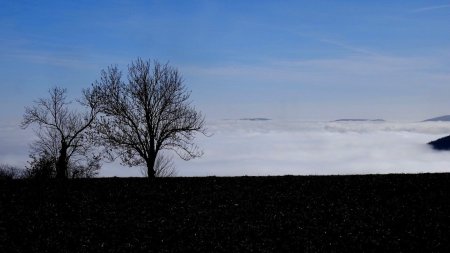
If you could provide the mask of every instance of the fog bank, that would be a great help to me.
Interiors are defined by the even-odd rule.
[[[427,122],[413,123],[391,122],[314,122],[292,121],[255,121],[223,120],[212,122],[207,126],[213,134],[212,138],[199,137],[198,142],[203,148],[205,152],[203,157],[186,162],[177,159],[176,163],[180,176],[206,176],[210,175],[225,176],[256,175],[317,175],[340,174],[395,173],[441,172],[450,171],[450,152],[439,152],[433,150],[425,143],[450,134],[450,123],[442,122]]]

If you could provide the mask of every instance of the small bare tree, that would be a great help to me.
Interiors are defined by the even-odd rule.
[[[164,150],[173,150],[183,159],[187,160],[201,156],[202,152],[193,142],[196,133],[207,134],[204,125],[204,117],[191,105],[190,96],[177,69],[165,64],[161,64],[156,61],[151,65],[150,61],[145,61],[138,59],[128,67],[127,81],[123,81],[121,71],[114,65],[101,72],[101,78],[94,83],[92,88],[86,95],[97,99],[100,115],[99,119],[95,124],[95,130],[98,135],[98,139],[110,155],[111,161],[120,156],[123,164],[131,166],[144,165],[147,169],[148,178],[158,176],[155,166],[159,151]]]
[[[7,164],[0,163],[0,180],[5,179],[17,179],[22,178],[24,174],[24,170],[18,167]]]
[[[71,102],[67,102],[66,89],[55,87],[49,90],[50,98],[42,98],[36,101],[34,106],[30,107],[26,107],[21,127],[26,128],[33,124],[38,126],[35,130],[38,140],[33,143],[31,147],[31,153],[33,157],[45,156],[47,160],[54,160],[57,178],[77,177],[72,173],[83,174],[78,170],[82,167],[89,171],[89,175],[93,175],[92,170],[96,171],[100,168],[99,163],[99,156],[93,155],[92,148],[92,144],[86,130],[90,127],[96,118],[97,110],[96,101],[85,95],[83,100],[78,102],[89,110],[83,113],[68,109]]]

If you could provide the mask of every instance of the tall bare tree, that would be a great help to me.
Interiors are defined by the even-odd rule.
[[[146,166],[148,178],[158,176],[154,166],[160,150],[174,150],[184,161],[200,156],[204,153],[193,143],[196,133],[207,134],[204,125],[204,117],[191,105],[190,96],[177,69],[157,62],[144,61],[139,58],[128,66],[127,81],[122,80],[122,74],[117,66],[110,66],[106,70],[102,70],[100,79],[96,81],[86,95],[90,97],[95,97],[98,101],[100,115],[99,119],[95,124],[95,130],[101,143],[109,152],[111,160],[119,156],[123,163],[130,166],[142,165]]]
[[[44,155],[48,158],[53,159],[55,165],[57,178],[67,178],[69,175],[69,168],[72,177],[77,177],[83,169],[91,175],[99,168],[99,157],[92,154],[92,144],[88,135],[88,130],[96,118],[97,112],[97,106],[95,100],[87,96],[87,91],[84,91],[84,100],[77,101],[84,107],[88,109],[84,113],[68,109],[71,102],[67,101],[66,90],[57,86],[49,90],[50,98],[42,98],[34,102],[34,106],[26,107],[24,116],[21,124],[22,128],[26,128],[32,125],[37,125],[35,132],[38,138],[32,145],[31,152],[33,156],[40,156]],[[82,159],[86,162],[84,164],[80,163]]]

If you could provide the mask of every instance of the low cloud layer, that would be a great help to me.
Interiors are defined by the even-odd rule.
[[[228,176],[249,175],[283,175],[287,174],[298,175],[349,174],[439,172],[450,171],[450,152],[439,152],[433,150],[425,143],[450,134],[450,123],[429,122],[425,123],[355,122],[312,122],[290,121],[251,122],[233,121],[218,121],[210,125],[210,130],[214,133],[214,137],[198,139],[205,151],[205,155],[201,158],[187,162],[177,161],[177,165],[180,175],[188,176],[195,175],[201,176],[212,175]]]
[[[203,157],[186,162],[175,158],[175,162],[179,176],[215,176],[270,175],[310,175],[388,173],[450,172],[450,152],[432,150],[426,143],[444,136],[450,135],[450,123],[438,122],[405,123],[399,122],[315,122],[293,121],[256,121],[222,120],[209,123],[208,127],[213,137],[198,136],[197,142],[203,149],[205,153]],[[28,146],[34,137],[32,131],[22,130],[14,123],[0,125],[0,162],[24,166],[28,158]],[[100,176],[141,176],[140,168],[123,167],[117,162],[104,164]]]

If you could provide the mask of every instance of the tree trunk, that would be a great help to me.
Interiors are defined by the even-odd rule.
[[[156,156],[154,157],[150,157],[150,158],[147,162],[147,174],[148,178],[155,178],[156,176],[156,172],[154,168],[156,157]]]
[[[68,178],[68,174],[67,157],[67,148],[68,150],[67,144],[63,141],[61,141],[61,145],[60,154],[56,163],[56,178],[60,179],[64,179]]]

